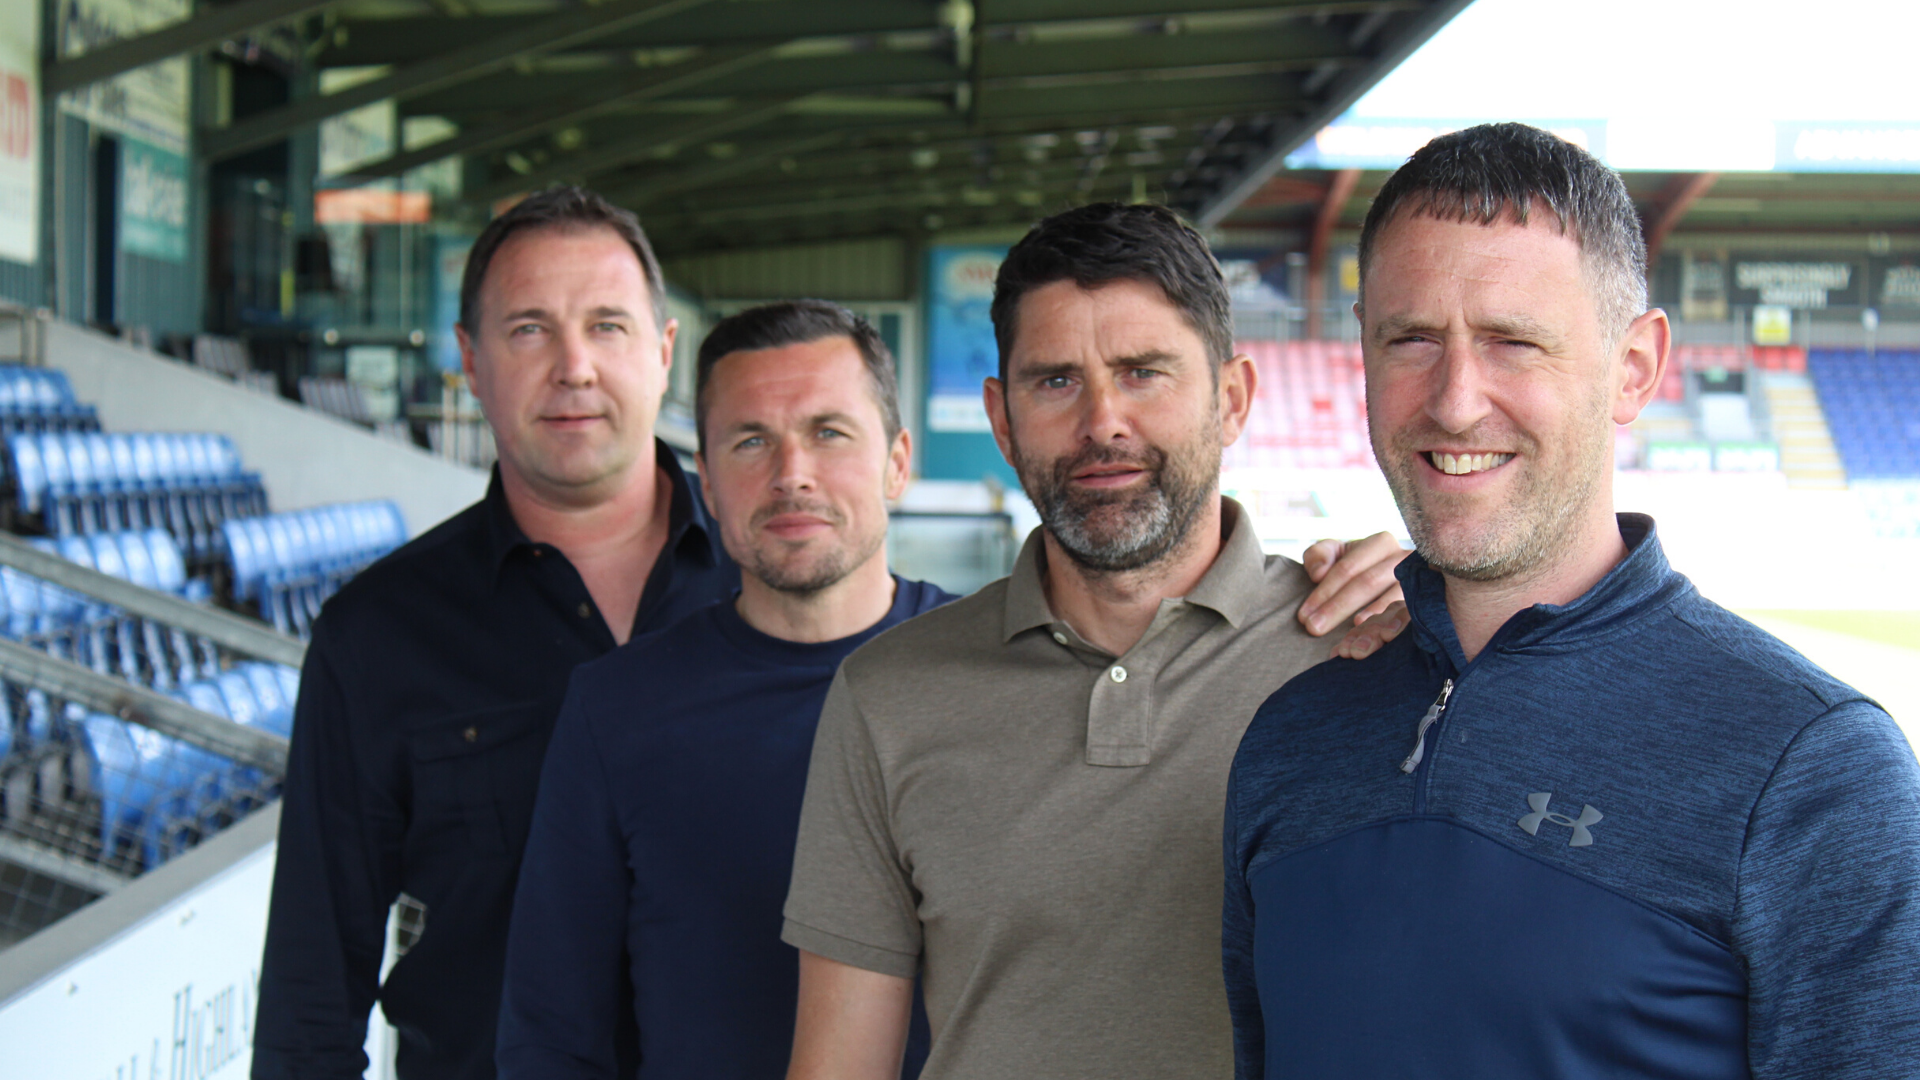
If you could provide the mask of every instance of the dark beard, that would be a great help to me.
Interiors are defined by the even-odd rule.
[[[1084,569],[1104,573],[1132,572],[1156,563],[1180,547],[1218,482],[1219,454],[1216,448],[1209,461],[1204,447],[1218,445],[1218,436],[1204,432],[1201,440],[1185,452],[1172,455],[1155,446],[1133,455],[1110,447],[1089,447],[1075,456],[1046,464],[1027,458],[1013,442],[1015,468],[1045,527],[1062,550]],[[1071,476],[1095,464],[1127,464],[1143,470],[1149,478],[1145,488],[1126,492],[1102,492],[1073,487]]]

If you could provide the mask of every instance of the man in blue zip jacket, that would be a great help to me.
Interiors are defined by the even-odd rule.
[[[1703,598],[1665,562],[1650,518],[1612,511],[1612,433],[1651,400],[1669,356],[1668,319],[1647,307],[1641,227],[1622,181],[1584,152],[1538,129],[1503,123],[1436,138],[1390,179],[1371,207],[1361,236],[1362,330],[1373,446],[1418,548],[1398,569],[1414,629],[1363,660],[1326,662],[1287,683],[1258,710],[1233,763],[1225,821],[1224,962],[1241,1078],[1920,1077],[1920,765],[1886,712],[1777,641]]]
[[[625,998],[639,1024],[639,1079],[772,1080],[784,1075],[795,1023],[798,953],[779,938],[813,730],[839,662],[888,627],[952,599],[935,585],[892,577],[886,559],[887,501],[899,497],[908,477],[909,437],[901,424],[892,356],[870,325],[844,308],[821,301],[795,301],[752,308],[717,323],[699,351],[696,401],[703,491],[726,548],[743,570],[739,594],[576,671],[548,751],[509,934],[496,1063],[503,1079],[624,1076],[615,1047]],[[917,1075],[927,1042],[922,1014],[906,1057],[906,1075]]]

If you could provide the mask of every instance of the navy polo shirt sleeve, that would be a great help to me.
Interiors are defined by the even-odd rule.
[[[266,946],[266,957],[286,977],[262,979],[252,1069],[254,1080],[287,1077],[361,1077],[368,1065],[363,1049],[367,1020],[377,995],[388,909],[398,894],[404,814],[384,785],[370,782],[355,754],[348,721],[353,707],[336,676],[328,634],[318,633],[306,655],[290,746]]]
[[[1265,1026],[1260,1007],[1253,956],[1255,911],[1251,890],[1240,865],[1238,817],[1234,792],[1230,785],[1224,817],[1225,882],[1223,904],[1222,937],[1223,970],[1234,1035],[1235,1074],[1238,1080],[1256,1080],[1264,1075]]]
[[[519,1077],[613,1078],[618,1072],[615,1042],[617,1004],[627,977],[622,967],[630,881],[626,846],[579,679],[575,677],[550,742],[511,919],[496,1057],[501,1080]],[[581,1003],[604,1004],[605,1008],[580,1008]]]
[[[1782,756],[1755,809],[1740,870],[1738,945],[1748,964],[1748,1059],[1755,1079],[1819,1077],[1831,1080],[1908,1075],[1920,1058],[1920,896],[1920,766],[1909,743],[1885,712],[1863,700],[1838,705],[1802,730]]]

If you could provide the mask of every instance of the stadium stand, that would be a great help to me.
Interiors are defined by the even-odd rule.
[[[31,933],[92,898],[173,857],[276,797],[298,686],[299,643],[321,603],[362,567],[406,540],[405,521],[393,502],[349,503],[270,515],[261,478],[245,470],[230,438],[212,433],[106,433],[60,372],[30,365],[0,365],[0,461],[6,488],[0,518],[18,538],[0,537],[0,860],[0,946]],[[216,600],[271,622],[281,633],[211,606]]]
[[[1850,480],[1920,479],[1920,351],[1815,349],[1809,354],[1807,362],[1818,397]]]
[[[1297,469],[1372,467],[1373,460],[1366,427],[1364,377],[1358,342],[1316,341],[1241,341],[1235,348],[1254,359],[1260,377],[1246,436],[1226,452],[1227,467],[1271,467]]]

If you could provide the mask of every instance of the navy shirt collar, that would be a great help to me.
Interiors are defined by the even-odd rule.
[[[655,438],[656,463],[667,477],[671,491],[668,538],[664,551],[688,558],[707,568],[717,566],[723,558],[717,534],[697,493],[694,479],[684,471],[671,447]],[[496,575],[511,555],[519,551],[551,547],[531,540],[514,518],[505,497],[499,466],[493,468],[484,501],[489,561]]]
[[[1689,580],[1671,569],[1661,548],[1651,516],[1624,512],[1615,516],[1629,554],[1583,595],[1567,605],[1536,604],[1513,615],[1500,627],[1480,656],[1501,652],[1552,651],[1580,647],[1612,634],[1694,592]],[[1416,550],[1395,570],[1404,590],[1416,641],[1423,650],[1448,656],[1457,670],[1467,665],[1446,604],[1445,580]]]

